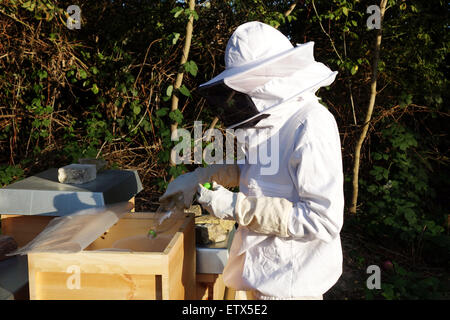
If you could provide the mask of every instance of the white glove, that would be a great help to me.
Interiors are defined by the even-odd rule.
[[[292,213],[293,205],[288,199],[272,197],[247,197],[242,192],[234,193],[213,182],[213,190],[209,190],[200,185],[198,187],[198,192],[199,196],[196,200],[211,214],[222,219],[234,219],[239,225],[244,226],[257,233],[274,235],[282,237],[289,237],[288,227],[289,219]]]
[[[198,186],[198,196],[197,200],[202,206],[206,210],[211,214],[221,219],[234,220],[234,209],[236,204],[237,198],[237,193],[233,193],[215,182],[213,181],[212,190],[208,190],[200,184]]]
[[[192,203],[199,183],[201,184],[213,180],[227,186],[235,186],[239,184],[239,177],[240,173],[239,168],[237,165],[216,164],[218,165],[211,165],[207,167],[199,167],[194,171],[178,176],[174,181],[170,182],[166,191],[159,199],[160,203],[166,203],[174,200],[177,205],[181,205],[177,202],[182,201],[181,206],[188,208]],[[181,193],[183,197],[179,197]]]
[[[275,197],[258,197],[246,196],[240,192],[237,195],[237,200],[234,210],[235,220],[239,225],[244,226],[255,232],[263,234],[274,235],[281,237],[289,237],[288,226],[293,210],[293,203],[286,199]]]

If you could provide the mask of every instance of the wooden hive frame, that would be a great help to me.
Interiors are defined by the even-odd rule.
[[[171,299],[195,299],[196,284],[194,219],[192,213],[178,220],[172,232],[156,237],[160,240],[155,243],[155,251],[148,252],[98,251],[104,248],[109,248],[113,241],[135,234],[142,234],[155,224],[157,216],[153,213],[133,213],[127,215],[109,230],[107,234],[99,238],[83,251],[76,253],[59,253],[43,252],[29,253],[28,258],[30,299],[55,299],[59,300],[74,299]]]

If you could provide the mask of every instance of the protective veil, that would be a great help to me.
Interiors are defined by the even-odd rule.
[[[247,135],[256,139],[245,144],[246,156],[270,144],[279,148],[271,155],[270,164],[276,163],[276,172],[266,171],[267,163],[245,163],[234,167],[234,176],[239,175],[240,193],[232,193],[222,188],[207,190],[198,185],[200,196],[198,200],[211,213],[221,217],[234,218],[239,224],[230,251],[230,256],[223,274],[225,285],[240,290],[256,290],[260,295],[284,298],[320,296],[335,284],[342,272],[342,254],[339,234],[343,221],[343,178],[340,142],[338,130],[334,117],[319,103],[315,93],[320,87],[330,85],[337,74],[314,60],[312,42],[293,47],[285,36],[274,28],[259,22],[250,22],[238,27],[228,42],[225,57],[227,70],[201,87],[212,88],[218,83],[250,97],[259,113],[246,114],[230,127],[244,127]],[[241,126],[262,114],[267,115],[252,126]],[[271,128],[269,133],[257,128]]]

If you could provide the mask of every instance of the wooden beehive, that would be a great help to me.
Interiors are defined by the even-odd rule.
[[[194,220],[193,215],[189,214],[182,218],[178,219],[176,224],[169,232],[159,235],[153,240],[151,245],[144,248],[135,249],[131,252],[117,251],[108,249],[118,240],[141,234],[145,234],[156,225],[157,217],[154,213],[132,213],[119,220],[116,224],[84,250],[77,253],[55,253],[45,252],[29,253],[28,258],[30,298],[38,300],[47,299],[65,300],[70,299],[101,299],[124,299],[195,299],[196,273]]]

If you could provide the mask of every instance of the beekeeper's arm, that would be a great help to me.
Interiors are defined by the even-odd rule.
[[[343,221],[343,183],[341,154],[339,137],[334,120],[329,123],[321,123],[322,127],[315,130],[305,130],[306,134],[300,140],[291,158],[289,167],[291,177],[301,200],[295,204],[286,199],[274,197],[252,197],[246,196],[242,193],[233,193],[224,188],[216,185],[214,192],[199,186],[200,196],[198,200],[209,212],[221,218],[228,219],[235,219],[240,225],[245,226],[258,233],[274,235],[282,237],[291,237],[305,241],[320,239],[324,241],[331,241],[339,234]]]
[[[187,208],[191,205],[197,189],[197,185],[214,180],[224,186],[229,187],[239,186],[240,171],[238,165],[234,164],[214,164],[206,167],[200,167],[191,172],[186,173],[177,177],[176,179],[169,183],[168,187],[165,193],[160,197],[159,201],[163,203],[177,198],[173,196],[183,193],[183,205]]]

